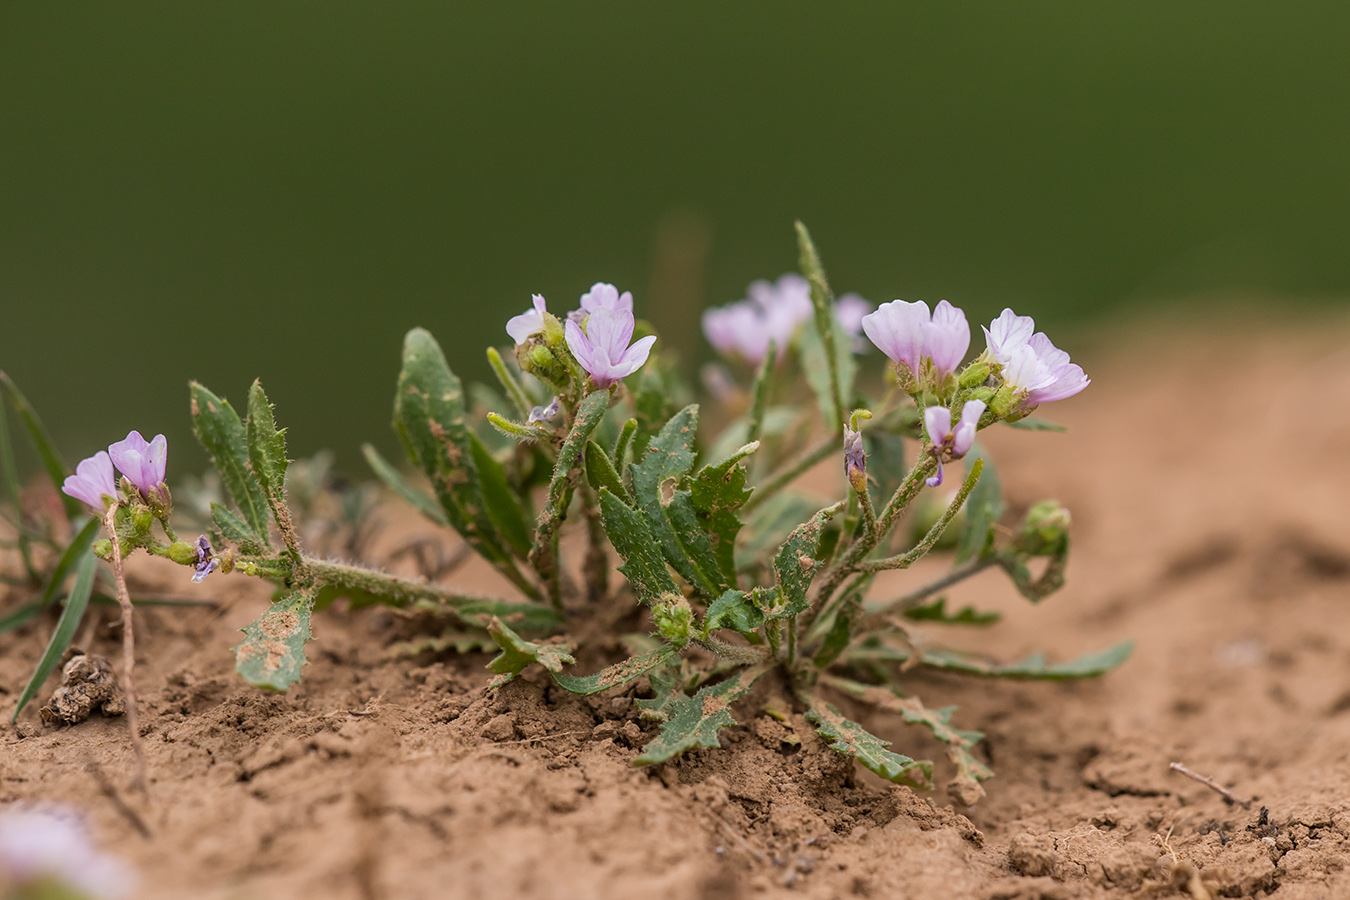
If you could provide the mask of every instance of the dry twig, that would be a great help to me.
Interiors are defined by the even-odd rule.
[[[139,730],[138,709],[134,681],[134,647],[133,608],[125,580],[122,551],[115,524],[115,516],[120,504],[113,502],[104,517],[104,525],[112,546],[112,562],[119,606],[121,610],[123,649],[123,688],[125,696],[127,719],[136,766],[134,785],[142,794],[148,796],[144,750]]]
[[[1206,786],[1220,794],[1228,803],[1238,805],[1246,809],[1250,809],[1252,801],[1240,799],[1231,791],[1210,778],[1194,771],[1179,762],[1172,762],[1169,768]]]

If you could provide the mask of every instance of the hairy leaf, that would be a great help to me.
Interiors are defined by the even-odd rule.
[[[756,681],[773,667],[774,663],[764,663],[753,667],[739,670],[722,682],[703,687],[693,697],[681,696],[673,698],[665,707],[667,718],[658,736],[645,746],[642,753],[632,763],[638,767],[666,761],[687,750],[702,747],[715,747],[719,745],[717,734],[720,729],[736,723],[730,712],[731,704],[747,693]]]
[[[575,660],[566,645],[536,643],[525,640],[499,619],[494,617],[489,623],[487,629],[489,634],[501,650],[500,654],[489,663],[487,668],[498,675],[490,683],[488,688],[497,688],[509,682],[530,663],[538,663],[555,675],[561,672],[564,665],[574,664]]]
[[[753,601],[751,596],[739,590],[728,590],[715,600],[708,608],[705,618],[705,628],[709,630],[716,628],[726,628],[742,633],[748,633],[761,626],[764,621],[764,614]]]
[[[922,788],[927,787],[932,775],[932,763],[927,761],[917,761],[889,750],[889,743],[865,730],[857,723],[846,718],[831,705],[814,696],[807,696],[806,718],[814,724],[821,736],[831,741],[830,748],[856,759],[865,767],[882,777],[893,782]]]
[[[362,445],[362,452],[371,469],[380,480],[397,495],[411,505],[424,516],[438,525],[448,526],[449,522],[444,511],[437,502],[409,484],[394,466],[385,459],[373,445],[367,443]]]
[[[632,500],[622,483],[613,461],[601,446],[592,440],[587,443],[585,453],[587,480],[592,487],[597,489],[604,487],[631,506]]]
[[[243,679],[254,686],[265,690],[284,691],[300,680],[302,668],[306,663],[304,647],[311,637],[311,614],[316,594],[311,590],[299,590],[282,596],[254,623],[242,629],[246,639],[235,648],[236,670]]]
[[[237,544],[243,553],[250,555],[262,555],[268,551],[268,545],[242,520],[226,507],[216,502],[211,502],[212,522],[224,538]]]
[[[498,532],[515,553],[522,557],[528,553],[532,536],[516,491],[510,485],[503,465],[492,455],[475,434],[469,433],[469,440],[472,454],[481,479],[484,498],[489,517]]]
[[[693,509],[703,530],[711,539],[713,553],[720,571],[723,584],[730,586],[736,584],[735,546],[742,524],[738,512],[754,491],[746,487],[747,471],[739,462],[760,447],[757,441],[743,446],[727,459],[701,468],[689,481],[689,494]]]
[[[259,380],[255,380],[250,389],[246,430],[249,458],[254,473],[268,498],[275,504],[284,503],[285,472],[289,461],[286,456],[285,431],[276,429],[273,406],[267,398]]]
[[[196,381],[190,383],[191,414],[194,432],[220,474],[223,484],[241,514],[252,543],[267,547],[269,508],[261,483],[252,468],[244,425],[231,405]]]
[[[1016,663],[1000,664],[971,654],[949,649],[925,649],[920,658],[920,663],[926,666],[980,676],[1035,680],[1068,680],[1100,676],[1124,663],[1133,650],[1133,641],[1125,641],[1100,652],[1089,654],[1067,663],[1047,664],[1044,654],[1038,653]],[[912,650],[874,637],[845,652],[844,659],[850,662],[874,661],[905,662],[910,658]]]
[[[965,504],[965,522],[958,539],[955,563],[959,564],[985,555],[992,546],[994,526],[1002,515],[1005,508],[1000,480],[996,469],[982,448],[978,444],[966,458],[966,466],[973,466],[977,459],[984,459],[982,475],[970,494]]]
[[[23,708],[36,694],[50,674],[58,667],[78,628],[89,602],[96,572],[96,558],[87,547],[77,564],[75,578],[54,632],[35,670],[21,693],[10,721],[15,721]]]
[[[1001,614],[995,611],[981,612],[970,606],[965,607],[959,611],[949,613],[946,609],[946,599],[940,596],[932,603],[906,610],[904,614],[906,618],[916,621],[927,621],[948,624],[984,626],[996,623],[1001,619]]]
[[[677,653],[671,646],[662,648],[640,656],[632,657],[589,676],[576,676],[559,673],[553,673],[553,680],[569,692],[586,695],[598,693],[613,687],[625,684],[669,661]]]
[[[809,608],[808,588],[817,571],[821,567],[820,548],[821,533],[824,524],[841,509],[843,504],[839,503],[819,511],[808,521],[795,528],[780,548],[774,558],[774,567],[780,598],[772,614],[776,617],[788,617],[797,615]]]
[[[90,547],[102,524],[101,520],[92,517],[82,528],[67,546],[58,560],[49,577],[39,604],[39,608],[47,608],[54,602],[66,577]]]
[[[660,546],[652,535],[646,519],[602,486],[599,493],[602,523],[612,544],[626,562],[618,568],[627,578],[639,600],[649,604],[653,603],[663,594],[679,592],[667,568]]]

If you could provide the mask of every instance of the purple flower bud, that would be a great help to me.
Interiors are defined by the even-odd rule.
[[[950,410],[942,406],[928,407],[924,413],[925,426],[932,445],[929,451],[937,461],[938,466],[935,475],[926,480],[928,486],[935,487],[941,484],[943,479],[943,463],[963,458],[969,451],[975,439],[979,421],[987,405],[981,400],[970,400],[963,405],[959,422],[953,429]]]
[[[549,404],[545,406],[534,406],[527,419],[527,424],[538,424],[551,422],[555,417],[559,410],[559,398],[555,396]]]
[[[874,310],[873,305],[856,293],[848,293],[839,297],[835,303],[834,314],[844,333],[852,339],[852,349],[854,353],[864,353],[870,345],[862,333],[862,319]]]
[[[603,308],[613,312],[622,310],[633,313],[633,298],[631,292],[626,291],[620,294],[614,285],[607,283],[595,283],[587,293],[582,295],[580,299],[581,310],[586,314],[593,313],[596,309]]]
[[[585,328],[570,319],[565,323],[565,337],[572,354],[590,376],[598,390],[606,388],[636,371],[645,363],[656,338],[653,334],[643,338],[629,346],[635,324],[633,312],[625,310],[612,311],[599,306],[588,317]]]
[[[145,495],[151,494],[164,482],[167,462],[167,443],[164,435],[157,435],[151,442],[147,442],[138,431],[132,430],[124,440],[109,446],[108,453],[113,463],[121,473]]]
[[[512,317],[506,325],[506,331],[516,344],[523,344],[533,335],[543,330],[544,326],[544,321],[543,317],[546,312],[546,305],[545,298],[541,295],[535,293],[532,297],[533,308],[519,315]]]
[[[200,583],[218,567],[219,563],[206,535],[200,535],[197,542],[197,561],[195,567],[195,573],[192,578],[192,583]]]
[[[1090,382],[1080,366],[1071,363],[1069,354],[1055,346],[1043,332],[1036,332],[1032,317],[1018,316],[1010,309],[1006,310],[984,330],[990,354],[1003,368],[1002,374],[1005,382],[1017,392],[1025,392],[1024,404],[1028,407],[1073,396],[1087,387]]]
[[[852,428],[849,423],[844,425],[844,449],[845,473],[850,485],[855,492],[862,493],[867,490],[866,467],[866,457],[863,445],[861,432]]]
[[[117,493],[112,462],[107,451],[100,451],[76,465],[76,474],[66,477],[62,489],[63,493],[80,500],[94,509],[98,514],[102,514],[107,504],[116,499]]]
[[[770,342],[774,343],[777,358],[781,358],[801,325],[812,317],[813,311],[809,283],[798,274],[784,274],[775,284],[760,279],[748,286],[746,299],[718,308],[706,310],[701,320],[706,339],[723,355],[739,357],[751,365],[759,365],[766,356]]]

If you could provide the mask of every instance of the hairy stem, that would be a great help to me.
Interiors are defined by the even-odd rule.
[[[972,560],[952,570],[935,580],[895,599],[874,610],[875,614],[903,612],[916,607],[933,594],[962,581],[980,572],[999,564],[1000,560],[996,555],[984,558]]]
[[[902,569],[907,568],[923,556],[936,544],[964,503],[981,475],[984,463],[983,459],[977,459],[961,488],[937,522],[932,526],[919,543],[905,553],[883,559],[859,563],[856,568],[859,572],[873,572],[892,569]]]
[[[305,562],[309,572],[316,581],[364,591],[369,593],[392,597],[401,601],[406,606],[418,600],[424,599],[455,607],[468,603],[497,602],[497,598],[447,589],[419,580],[401,577],[371,569],[330,561],[306,557]]]
[[[116,527],[115,516],[120,504],[113,502],[105,513],[103,523],[112,545],[112,564],[118,602],[121,612],[123,655],[123,687],[126,705],[126,715],[136,767],[133,785],[144,795],[148,795],[145,756],[139,728],[138,710],[134,678],[134,648],[133,608],[125,580],[122,550]]]

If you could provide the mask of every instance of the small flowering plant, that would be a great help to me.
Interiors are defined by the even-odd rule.
[[[212,503],[208,534],[180,541],[171,528],[164,439],[147,442],[137,432],[78,465],[64,492],[104,518],[109,536],[92,549],[119,566],[122,555],[140,548],[192,568],[192,580],[238,571],[278,584],[277,598],[236,649],[236,669],[252,685],[284,691],[301,677],[312,612],[338,598],[426,610],[453,622],[424,648],[493,646],[493,689],[536,663],[564,690],[591,695],[635,682],[643,717],[660,726],[633,763],[654,765],[696,748],[717,747],[719,730],[734,723],[731,705],[765,680],[788,694],[831,746],[892,781],[926,786],[933,764],[904,756],[839,712],[833,700],[844,695],[897,713],[947,744],[957,775],[947,788],[960,803],[974,803],[991,771],[973,752],[982,735],[954,727],[951,708],[929,708],[905,690],[905,674],[917,665],[984,677],[1063,679],[1099,676],[1127,658],[1129,644],[1057,665],[1038,655],[1010,665],[930,643],[917,632],[924,622],[987,626],[997,614],[947,608],[940,591],[987,568],[1001,568],[1025,597],[1037,602],[1064,584],[1070,514],[1052,500],[1036,504],[1012,530],[999,525],[1005,509],[998,479],[977,435],[991,426],[1054,430],[1030,416],[1039,407],[1087,388],[1088,377],[1027,318],[1007,310],[985,329],[986,348],[968,362],[971,334],[964,312],[947,303],[892,301],[875,308],[854,294],[835,300],[807,230],[797,225],[802,272],[751,284],[746,299],[704,314],[704,335],[727,361],[714,370],[713,414],[707,416],[647,325],[635,318],[632,294],[598,282],[568,312],[554,313],[541,295],[504,325],[510,351],[486,350],[498,386],[465,389],[430,333],[418,327],[406,335],[394,403],[394,427],[418,476],[411,479],[369,444],[363,451],[378,479],[437,526],[451,528],[514,587],[514,596],[486,597],[315,556],[303,547],[288,501],[285,438],[260,383],[250,389],[245,416],[199,383],[190,385],[193,428],[217,469],[229,502]],[[617,636],[632,654],[597,672],[577,672],[568,624],[617,605],[642,612],[643,631]],[[951,570],[896,597],[872,590],[880,572],[905,569],[935,549],[953,553]],[[799,476],[830,457],[839,461],[830,503],[795,489]],[[956,491],[936,510],[931,499],[946,480]],[[858,378],[869,359],[884,377]]]

